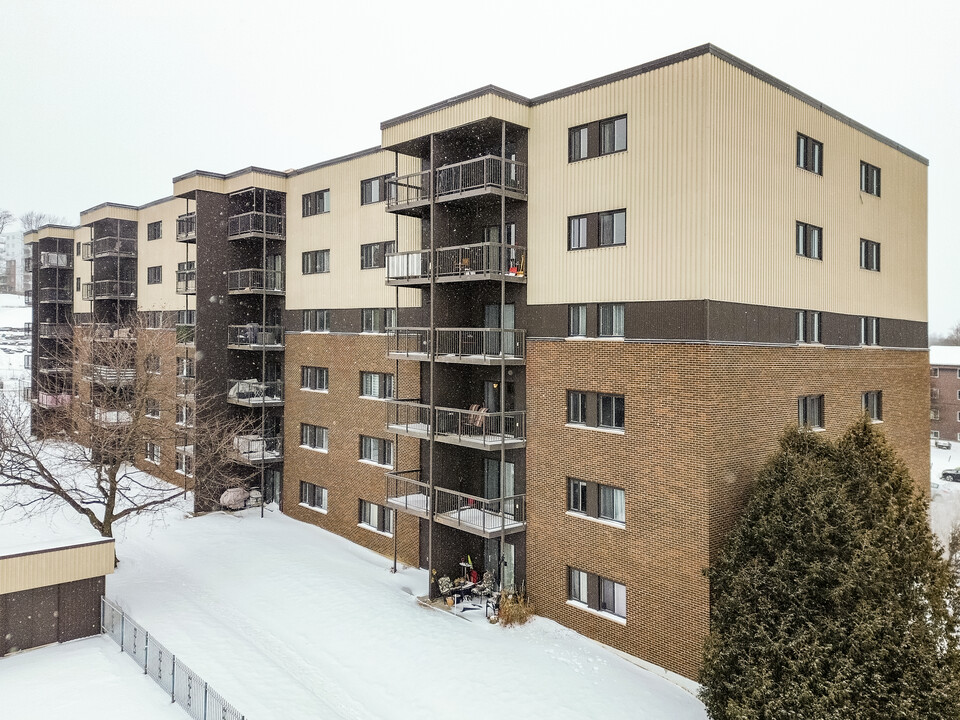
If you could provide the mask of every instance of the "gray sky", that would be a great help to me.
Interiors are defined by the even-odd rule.
[[[0,123],[0,205],[16,214],[40,209],[77,223],[80,211],[105,201],[139,205],[171,194],[173,176],[195,169],[226,173],[252,164],[279,170],[300,167],[379,144],[379,122],[489,83],[529,97],[711,42],[930,159],[929,186],[930,328],[940,333],[960,320],[954,280],[960,267],[956,217],[960,192],[960,94],[955,83],[960,70],[960,6],[954,2],[856,2],[811,0],[804,3],[690,1],[672,3],[612,0],[569,2],[433,1],[299,2],[291,0],[0,0],[0,80],[4,102]]]

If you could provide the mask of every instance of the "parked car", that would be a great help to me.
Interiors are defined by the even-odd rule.
[[[944,470],[941,474],[940,479],[946,481],[952,482],[956,482],[960,483],[960,467],[955,469],[950,469]]]
[[[950,441],[938,439],[933,442],[935,447],[935,448],[942,449],[951,449],[952,445]]]

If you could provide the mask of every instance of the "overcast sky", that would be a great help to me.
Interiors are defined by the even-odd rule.
[[[960,265],[956,216],[960,201],[960,93],[956,87],[960,73],[960,11],[956,2],[825,2],[783,3],[594,1],[567,2],[478,2],[234,0],[214,3],[201,0],[0,0],[0,81],[4,99],[0,125],[0,206],[17,214],[40,209],[78,223],[80,211],[106,201],[138,205],[170,195],[174,176],[196,169],[225,173],[251,165],[280,170],[297,168],[380,144],[379,122],[488,83],[530,97],[711,42],[930,159],[929,186],[930,328],[940,333],[960,320],[956,279]]]

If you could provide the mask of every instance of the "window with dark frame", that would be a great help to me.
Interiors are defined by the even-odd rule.
[[[807,311],[801,310],[796,312],[796,341],[801,344],[808,343],[821,343],[821,311]]]
[[[619,117],[611,118],[600,122],[600,154],[603,155],[624,151],[627,149],[627,120],[625,115]]]
[[[81,278],[77,276],[76,281],[76,292],[80,292],[81,290]]]
[[[599,214],[599,245],[603,246],[622,245],[626,243],[625,231],[626,223],[626,210],[617,210],[613,211],[603,212]]]
[[[330,212],[330,190],[326,189],[304,194],[302,197],[302,216],[307,217]]]
[[[306,423],[301,423],[300,427],[301,431],[301,446],[312,449],[326,451],[328,448],[328,428]]]
[[[936,408],[931,408],[930,413],[930,419],[934,421],[940,421],[940,410]]]
[[[568,250],[576,250],[601,247],[621,246],[626,244],[626,209],[618,209],[568,217]]]
[[[301,481],[300,486],[300,504],[323,510],[327,510],[328,504],[328,492],[327,488],[311,483]]]
[[[396,327],[396,308],[365,308],[361,310],[361,332],[366,333],[383,333],[388,328]]]
[[[567,596],[569,601],[585,606],[594,611],[614,616],[626,620],[626,586],[614,580],[567,566]]]
[[[145,459],[156,464],[160,464],[160,446],[152,441],[147,441],[145,445]]]
[[[802,169],[809,171],[818,175],[823,175],[823,144],[801,133],[797,133],[797,166]]]
[[[325,309],[308,309],[302,311],[302,331],[307,332],[329,332],[330,311]]]
[[[156,419],[160,417],[160,401],[155,398],[147,398],[145,401],[145,416],[149,418]]]
[[[598,406],[598,427],[612,429],[624,430],[624,397],[621,395],[598,394],[597,398]]]
[[[358,507],[358,524],[365,526],[382,533],[392,535],[394,530],[394,513],[393,509],[384,507],[380,505],[364,500],[360,499]]]
[[[301,389],[315,390],[317,391],[328,390],[328,368],[324,367],[310,366],[301,366]]]
[[[607,155],[625,151],[627,147],[627,115],[621,115],[568,128],[568,161],[573,162],[594,157]]]
[[[302,252],[302,275],[311,274],[326,273],[330,272],[330,249]]]
[[[392,173],[386,175],[368,179],[361,181],[361,205],[375,204],[386,200],[388,185],[387,180],[392,177]]]
[[[82,243],[80,242],[76,242],[76,255],[77,257],[81,256],[81,251]]]
[[[860,316],[860,344],[867,346],[876,346],[880,344],[879,332],[880,328],[879,318],[867,316]]]
[[[589,151],[588,142],[588,126],[584,125],[568,129],[568,153],[569,162],[586,159]]]
[[[568,477],[568,511],[594,518],[602,519],[621,524],[625,524],[625,490],[614,486]]]
[[[366,372],[361,372],[360,393],[361,397],[366,397],[382,399],[394,397],[394,375],[390,373]]]
[[[572,568],[568,568],[568,599],[572,601],[588,605],[589,600],[588,581],[588,575],[586,572]]]
[[[882,391],[869,391],[862,394],[862,407],[864,411],[873,422],[882,422]]]
[[[393,240],[386,242],[379,242],[360,245],[360,265],[361,269],[384,268],[386,263],[385,258],[387,254],[395,252],[396,244]]]
[[[586,393],[578,391],[568,391],[567,396],[567,404],[568,408],[567,417],[567,423],[581,425],[586,425],[587,420],[586,407]]]
[[[823,232],[822,228],[805,222],[797,221],[796,226],[796,254],[805,257],[813,259],[822,260],[823,246]]]
[[[860,166],[860,191],[879,197],[881,196],[881,172],[880,168],[868,163],[861,161]]]
[[[568,249],[582,249],[587,247],[587,224],[588,220],[587,216],[577,216],[568,218]]]
[[[586,514],[588,510],[587,496],[588,488],[587,482],[573,478],[568,478],[568,509],[572,512]]]
[[[162,221],[147,223],[146,232],[146,237],[147,241],[153,241],[162,238]]]
[[[160,284],[162,281],[162,266],[147,266],[147,284]]]
[[[393,441],[362,435],[360,437],[360,460],[369,462],[386,467],[393,467],[394,450]]]
[[[880,243],[864,239],[860,239],[860,268],[872,271],[880,272]]]
[[[824,395],[810,395],[798,397],[798,423],[801,428],[806,429],[823,429],[824,425]]]
[[[583,304],[568,305],[568,337],[586,337],[587,333],[587,305]]]
[[[598,335],[601,337],[624,337],[624,305],[621,303],[604,303],[598,305]]]

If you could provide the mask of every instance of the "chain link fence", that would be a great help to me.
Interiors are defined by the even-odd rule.
[[[171,702],[175,702],[195,720],[245,720],[244,716],[231,705],[218,693],[138,624],[124,614],[121,609],[103,597],[101,601],[101,629],[119,645],[121,650],[127,654],[170,695]]]

